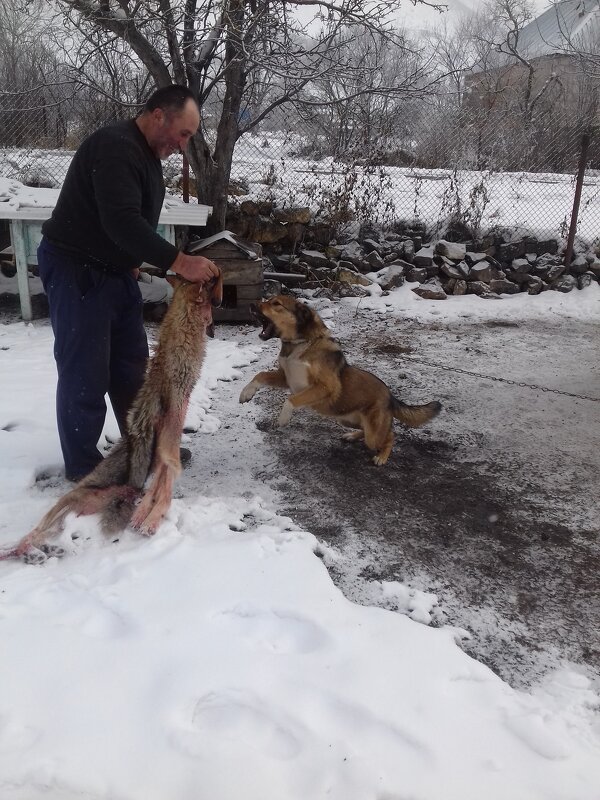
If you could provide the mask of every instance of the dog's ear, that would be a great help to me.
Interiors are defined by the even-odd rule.
[[[209,287],[210,298],[212,306],[217,307],[221,306],[223,299],[223,277],[222,272],[220,269],[218,276],[214,278]]]
[[[298,333],[301,335],[305,333],[314,323],[314,315],[312,309],[304,303],[298,302],[295,307],[295,313]]]

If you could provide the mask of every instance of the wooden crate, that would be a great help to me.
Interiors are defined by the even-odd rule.
[[[242,240],[230,231],[224,231],[205,239],[191,241],[186,250],[187,254],[202,255],[216,263],[223,273],[224,294],[222,307],[212,310],[215,321],[245,322],[254,320],[249,309],[251,304],[259,301],[262,297],[263,285],[262,245]]]

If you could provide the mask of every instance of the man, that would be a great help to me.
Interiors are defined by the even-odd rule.
[[[75,153],[51,218],[43,226],[43,237],[38,250],[39,271],[48,299],[55,340],[54,351],[58,374],[56,410],[59,434],[67,479],[77,481],[90,472],[102,458],[97,446],[106,418],[105,394],[109,395],[122,434],[126,428],[126,413],[144,379],[148,348],[142,314],[142,300],[137,281],[138,266],[145,261],[165,270],[173,270],[189,281],[203,283],[219,272],[215,264],[204,257],[186,255],[155,233],[165,193],[161,161],[184,149],[200,124],[199,109],[191,91],[183,86],[171,85],[154,92],[137,118],[103,127],[87,138]]]

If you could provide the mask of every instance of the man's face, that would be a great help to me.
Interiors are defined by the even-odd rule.
[[[199,128],[200,118],[198,108],[194,101],[189,98],[180,112],[171,113],[159,108],[152,111],[153,127],[148,139],[149,144],[155,155],[162,160],[179,151],[184,151],[190,139]]]

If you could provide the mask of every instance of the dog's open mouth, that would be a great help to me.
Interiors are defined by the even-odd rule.
[[[253,304],[249,307],[251,312],[262,325],[262,329],[258,336],[263,340],[268,340],[277,335],[276,326],[268,317],[261,313],[257,306]]]

